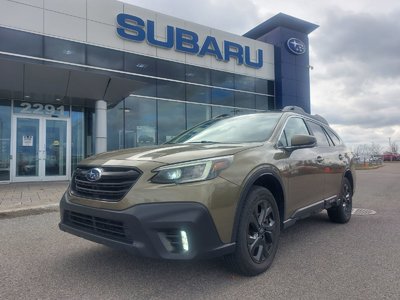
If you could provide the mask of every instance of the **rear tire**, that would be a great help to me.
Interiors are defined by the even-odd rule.
[[[328,214],[329,217],[332,222],[339,223],[346,223],[350,220],[351,216],[352,206],[352,187],[348,179],[345,176],[342,183],[342,187],[340,197],[341,200],[339,206],[334,207],[330,208],[327,210]]]
[[[226,264],[237,273],[247,276],[254,276],[264,272],[271,266],[277,250],[280,231],[280,222],[279,211],[274,197],[270,191],[265,188],[258,186],[253,186],[247,197],[239,220],[235,252],[225,257]]]

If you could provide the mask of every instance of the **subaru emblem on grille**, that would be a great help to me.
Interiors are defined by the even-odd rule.
[[[92,168],[87,172],[86,177],[87,180],[92,182],[97,181],[101,178],[103,170],[100,168]]]

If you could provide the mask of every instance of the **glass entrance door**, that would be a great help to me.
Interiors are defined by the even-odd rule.
[[[34,181],[67,180],[70,169],[70,157],[69,120],[48,118],[42,117],[37,118],[33,117],[20,117],[18,116],[13,119],[15,131],[13,135],[15,137],[14,141],[13,156],[15,162],[13,167],[13,181]]]

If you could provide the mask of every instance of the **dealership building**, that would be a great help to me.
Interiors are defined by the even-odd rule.
[[[222,114],[243,114],[278,109],[288,105],[297,105],[310,112],[310,97],[308,35],[319,26],[314,24],[280,13],[240,36],[114,0],[0,0],[0,183],[28,181],[68,180],[78,161],[96,153],[126,148],[147,146],[164,143],[182,131],[198,123]]]

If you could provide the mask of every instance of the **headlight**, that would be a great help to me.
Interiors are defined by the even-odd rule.
[[[166,184],[175,183],[183,183],[206,180],[212,179],[218,176],[221,171],[229,167],[233,160],[233,156],[225,156],[221,157],[199,160],[176,164],[169,165],[157,168],[152,171],[157,173],[151,180],[151,182],[156,183]]]

